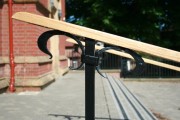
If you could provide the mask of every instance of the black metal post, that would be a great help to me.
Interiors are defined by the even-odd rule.
[[[95,66],[92,61],[92,64],[91,64],[87,62],[85,62],[85,114],[86,120],[95,120]],[[92,58],[95,56],[95,41],[90,39],[86,39],[85,44],[85,55],[90,57],[88,60],[88,58],[85,60],[89,61]]]
[[[79,40],[79,39],[69,33],[57,30],[52,30],[42,33],[38,39],[38,46],[40,50],[49,55],[50,55],[50,58],[52,58],[52,55],[47,48],[47,42],[50,37],[54,35],[65,35],[74,39],[79,45],[82,51],[81,59],[82,63],[79,67],[75,68],[70,67],[70,69],[78,69],[82,67],[85,62],[85,119],[88,120],[95,120],[95,68],[97,69],[98,73],[102,76],[104,76],[100,73],[99,69],[99,65],[101,62],[102,53],[110,49],[121,50],[122,48],[113,47],[109,47],[99,50],[101,51],[96,51],[96,56],[95,53],[95,44],[96,42],[94,40],[86,38],[85,43],[85,51],[84,53],[84,48],[82,44]],[[126,48],[127,49],[123,48],[124,51],[128,53],[134,58],[136,62],[136,66],[134,70],[135,72],[139,73],[139,70],[141,70],[144,64],[144,62],[140,55],[139,55],[131,50]]]

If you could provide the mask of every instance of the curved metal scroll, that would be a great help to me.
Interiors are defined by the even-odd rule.
[[[41,34],[38,39],[37,43],[40,50],[45,53],[49,55],[51,60],[52,56],[53,57],[51,53],[50,52],[47,47],[47,43],[49,38],[55,35],[64,35],[73,39],[77,42],[82,52],[82,56],[83,54],[84,56],[85,52],[84,48],[82,44],[78,39],[77,37],[73,35],[62,31],[56,30],[49,30],[51,31],[47,31]],[[70,66],[69,68],[72,70],[78,69],[82,67],[83,65],[83,63],[80,64],[82,65],[80,65],[76,68],[74,68]]]
[[[55,35],[64,35],[73,39],[77,42],[82,52],[81,56],[82,58],[81,57],[82,63],[76,68],[74,68],[70,66],[69,68],[72,70],[78,69],[82,67],[84,63],[83,60],[83,59],[85,55],[85,51],[83,46],[79,39],[75,36],[71,34],[61,31],[57,30],[49,30],[51,31],[47,31],[40,35],[37,42],[38,44],[39,49],[43,52],[49,55],[51,60],[52,56],[53,57],[51,53],[50,52],[47,47],[47,43],[49,38]],[[139,55],[135,52],[129,49],[120,47],[106,47],[102,49],[97,51],[96,52],[95,56],[99,58],[99,63],[96,67],[96,69],[100,75],[104,77],[100,71],[100,67],[101,61],[103,57],[103,53],[108,50],[111,49],[117,50],[120,51],[122,50],[127,53],[131,55],[134,59],[136,63],[136,67],[132,70],[129,72],[128,73],[128,74],[133,73],[141,73],[143,69],[144,65],[144,62],[140,55]]]
[[[142,73],[143,69],[144,69],[144,65],[145,65],[144,61],[140,55],[133,51],[129,49],[120,47],[106,47],[100,50],[96,51],[96,56],[99,56],[100,57],[99,60],[102,60],[103,53],[106,51],[111,49],[120,51],[122,50],[127,53],[131,55],[134,59],[136,64],[136,67],[132,70],[125,74],[135,74],[139,73],[138,74]],[[104,76],[103,75],[100,71],[100,63],[97,67],[96,65],[96,69],[101,76],[106,77]],[[98,62],[101,63],[101,62],[102,61]]]

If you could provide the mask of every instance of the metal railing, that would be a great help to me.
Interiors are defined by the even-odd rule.
[[[13,19],[19,20],[37,25],[50,28],[56,30],[52,30],[42,33],[38,39],[38,46],[40,50],[47,54],[52,58],[52,54],[50,52],[47,48],[47,42],[50,37],[54,35],[65,35],[73,39],[77,42],[80,47],[82,52],[81,57],[81,62],[82,62],[78,68],[69,67],[73,70],[81,68],[85,63],[85,119],[88,120],[95,120],[95,68],[99,73],[99,74],[103,76],[99,71],[99,65],[102,58],[102,53],[103,53],[110,50],[110,49],[115,51],[123,51],[131,55],[131,58],[135,59],[136,65],[134,69],[131,71],[138,73],[143,69],[144,65],[144,61],[139,54],[131,50],[135,50],[140,52],[147,53],[152,55],[161,57],[165,59],[170,59],[179,62],[180,58],[180,53],[176,51],[170,50],[156,46],[144,43],[119,36],[95,30],[89,28],[83,27],[60,21],[56,21],[51,19],[29,13],[24,12],[20,12],[13,15]],[[96,47],[95,42],[96,44],[96,41],[102,42],[106,44],[110,44],[116,46],[114,47],[108,47],[102,48],[95,52]],[[78,36],[80,36],[85,39],[85,48],[83,45],[79,39],[78,40]],[[47,23],[51,23],[52,24],[47,24]],[[130,68],[128,65],[128,69]]]
[[[134,64],[133,60],[119,56],[108,53],[105,53],[104,55],[104,59],[102,61],[100,68],[103,70],[111,70],[120,69],[120,77],[133,78],[180,78],[180,72],[173,70],[161,67],[146,63],[143,72],[140,74],[132,74],[126,75],[127,72],[131,69],[133,69],[135,64]],[[81,60],[80,56],[76,55],[79,53],[73,52],[74,50],[75,49],[67,50],[72,52],[67,52],[66,56],[67,55],[70,59],[71,63],[70,65],[76,67],[80,65],[81,64]],[[158,62],[160,62],[176,66],[180,67],[180,63],[179,63],[172,61],[166,60],[162,60]]]
[[[102,69],[104,70],[119,69],[121,70],[120,75],[121,77],[136,78],[180,78],[180,72],[173,70],[161,67],[146,63],[143,72],[140,74],[134,74],[124,75],[123,77],[123,73],[127,73],[130,69],[134,68],[134,62],[130,59],[118,56],[108,53],[106,53],[106,59],[102,61],[101,68]],[[158,62],[160,62],[176,66],[180,67],[180,63],[172,61],[166,60],[162,60]]]

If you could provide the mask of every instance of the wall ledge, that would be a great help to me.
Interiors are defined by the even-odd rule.
[[[68,73],[69,71],[69,67],[64,67],[66,68],[61,68],[61,72],[60,70],[61,74],[60,72],[61,76],[62,76]]]
[[[49,56],[34,56],[36,57],[32,56],[16,56],[14,60],[15,62],[15,64],[21,64],[25,63],[29,64],[36,63],[45,63],[52,62],[52,59],[49,59]],[[0,60],[0,64],[9,64],[9,57],[1,57]]]
[[[60,57],[59,55],[59,60],[62,61],[69,59],[64,55],[64,57],[62,54]]]
[[[37,91],[37,90],[39,91],[43,89],[53,82],[55,81],[56,75],[52,72],[51,72],[35,77],[25,77],[27,78],[17,77],[15,79],[15,84],[16,92],[29,91]],[[0,90],[7,89],[5,90],[3,91],[7,91],[8,85],[9,87],[9,78],[0,78]]]
[[[15,86],[18,87],[29,87],[27,86],[32,87],[42,87],[47,84],[52,82],[55,81],[55,76],[53,72],[50,72],[36,77],[25,77],[27,78],[18,77],[14,78],[16,79]]]
[[[7,78],[0,78],[0,89],[1,89],[5,88],[9,86],[9,82]]]

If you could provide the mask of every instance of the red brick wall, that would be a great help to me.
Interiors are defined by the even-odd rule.
[[[60,36],[59,49],[60,56],[65,55],[65,49],[66,41],[67,37],[65,36]],[[67,60],[61,60],[60,63],[60,68],[64,68],[68,66],[68,64]]]
[[[69,65],[68,64],[67,60],[61,60],[60,63],[60,68],[65,68]]]
[[[39,50],[37,47],[37,43],[36,42],[39,35],[46,30],[47,29],[45,29],[41,27],[30,24],[25,23],[14,20],[13,21],[13,28],[14,54],[16,56],[24,56],[22,55],[31,56],[31,55],[35,56],[44,55]],[[1,53],[0,54],[3,56],[8,56],[9,52],[8,48],[9,46],[9,40],[8,21],[8,5],[6,4],[4,4],[1,11],[1,39],[0,39],[2,44],[0,45],[2,46],[0,49],[1,49]],[[42,13],[38,12],[36,9],[36,4],[26,4],[28,5],[20,4],[14,4],[13,7],[13,12],[24,11],[42,15]]]
[[[39,1],[44,7],[48,8],[48,4],[49,0],[39,0]]]
[[[13,22],[14,24],[13,28],[14,34],[14,44],[15,56],[40,56],[45,55],[38,49],[37,44],[37,40],[40,34],[46,30],[45,28],[30,24],[21,22],[19,21],[14,20]],[[38,12],[36,9],[36,5],[34,4],[28,4],[24,6],[25,5],[19,4],[14,4],[13,6],[14,12],[22,11],[31,12],[37,14],[41,14],[42,16],[42,13]]]
[[[22,22],[15,20],[13,20],[13,27],[14,55],[15,57],[22,56],[27,56],[31,57],[38,56],[47,56],[39,50],[37,46],[37,40],[40,34],[47,30],[45,28],[30,24]],[[8,5],[4,4],[0,10],[0,36],[0,56],[9,57],[9,35],[8,24],[9,26],[8,19]],[[37,76],[51,71],[51,62],[49,63],[40,64],[38,63],[28,64],[24,63],[20,64],[16,64],[15,69],[15,75],[16,77],[23,76],[27,77],[30,76]],[[46,12],[48,11],[38,11],[37,7],[40,5],[36,6],[38,5],[34,3],[28,4],[13,4],[13,13],[21,11],[26,12],[30,12],[36,14],[42,15],[48,17],[49,13]],[[9,77],[9,73],[10,69],[8,64],[4,65],[0,65],[0,77],[5,76]],[[42,0],[43,6],[47,6],[48,5],[47,0]],[[49,48],[49,44],[48,42],[48,46]]]
[[[1,36],[2,42],[2,56],[8,56],[8,50],[9,46],[8,48],[9,42],[8,40],[9,36],[8,38],[9,33],[8,28],[8,6],[7,5],[3,5],[1,12],[1,17],[2,15],[1,22],[1,30],[2,38]]]
[[[60,36],[59,39],[60,37],[59,46],[59,51],[60,55],[64,55],[65,53],[65,46],[66,38],[68,37],[64,36]]]
[[[2,76],[3,78],[5,74],[4,70],[5,66],[5,64],[0,64],[0,79]]]
[[[7,34],[8,33],[3,33],[2,29],[3,30],[4,29],[3,22],[4,21],[6,20],[4,20],[2,14],[3,16],[2,11],[3,7],[4,6],[0,5],[0,58],[3,54],[3,49],[6,47],[3,45],[7,45],[6,41],[4,40],[2,39],[4,39],[3,34]],[[5,77],[5,64],[3,63],[4,64],[0,64],[0,78],[3,77]],[[7,46],[6,49],[8,49]],[[0,62],[2,62],[1,60]]]
[[[27,76],[25,77],[37,76],[47,73],[52,70],[51,63],[42,63],[38,64],[34,63],[35,64],[16,64],[16,69],[15,76]]]
[[[51,62],[47,62],[43,63],[41,60],[41,64],[37,62],[29,63],[24,62],[27,60],[22,60],[25,57],[30,57],[32,60],[34,57],[43,56],[47,56],[47,55],[40,51],[37,46],[37,40],[40,35],[41,34],[45,31],[48,31],[45,28],[30,24],[22,22],[15,20],[13,20],[13,37],[14,51],[14,55],[15,59],[19,57],[23,58],[19,61],[20,62],[15,63],[15,77],[25,77],[23,78],[30,77],[34,77],[45,74],[51,71],[52,71],[52,64]],[[3,57],[8,58],[9,56],[9,29],[8,24],[9,26],[8,19],[8,7],[7,3],[4,3],[0,5],[0,57]],[[24,3],[24,2],[16,4],[13,4],[13,13],[21,11],[26,12],[37,14],[44,16],[49,17],[49,11],[44,7],[48,7],[49,3],[48,4],[49,0],[39,0],[39,2]],[[5,63],[4,64],[0,64],[0,78],[4,76],[5,77],[9,77],[10,75],[10,69],[9,64]],[[65,55],[65,38],[64,36],[60,36],[59,52],[61,56]],[[64,68],[67,67],[67,60],[61,60],[60,63],[60,68]],[[50,47],[50,45],[48,42],[48,47]],[[64,12],[63,17],[65,14]]]
[[[13,23],[14,21],[14,55],[17,56],[44,56],[45,54],[41,52],[37,46],[37,40],[40,34],[47,30],[45,28],[30,24],[17,21],[14,20]],[[17,71],[16,76],[37,76],[51,71],[51,68],[50,64],[41,64],[35,63],[37,64],[25,64],[27,65],[22,64],[18,65],[15,67],[15,71]],[[23,11],[29,12],[42,15],[44,16],[48,16],[47,15],[38,11],[37,12],[36,6],[37,8],[36,4],[28,4],[24,6],[25,5],[18,4],[16,4],[13,6],[14,12]],[[48,45],[49,47],[49,44]],[[22,69],[19,69],[20,68]]]

